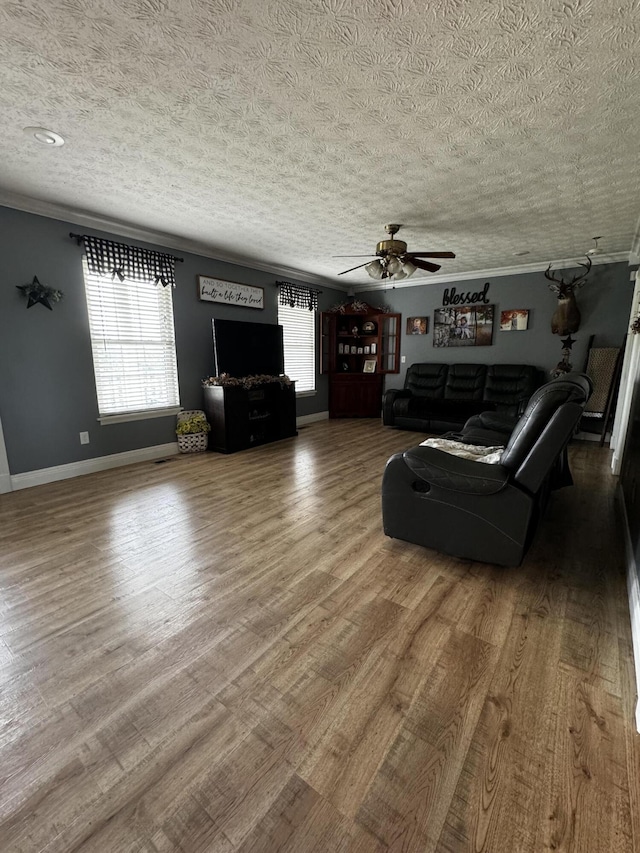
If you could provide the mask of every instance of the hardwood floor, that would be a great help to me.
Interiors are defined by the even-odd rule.
[[[293,439],[234,455],[194,454],[133,466],[0,496],[0,850],[4,853],[121,853],[137,851],[217,853],[434,851],[438,853],[525,853],[550,850],[589,853],[631,853],[640,849],[640,751],[633,723],[635,691],[621,533],[606,450],[585,442],[571,448],[575,487],[556,493],[525,565],[511,570],[455,559],[383,536],[380,515],[380,483],[385,459],[423,436],[382,428],[377,421],[331,421],[307,426]]]

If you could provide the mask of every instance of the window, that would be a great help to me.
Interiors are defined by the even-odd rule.
[[[278,323],[283,326],[284,353],[284,360],[285,372],[291,379],[296,381],[296,393],[316,391],[316,369],[315,354],[316,350],[315,331],[316,312],[305,307],[292,307],[288,305],[278,304]]]
[[[100,421],[107,422],[173,414],[179,410],[179,396],[171,288],[154,283],[128,280],[120,281],[117,276],[90,272],[85,257],[83,265]]]

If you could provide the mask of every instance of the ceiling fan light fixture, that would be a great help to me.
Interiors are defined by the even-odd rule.
[[[594,256],[603,254],[603,250],[598,246],[598,240],[602,239],[602,235],[597,237],[593,237],[592,239],[594,242],[594,246],[585,253],[590,256]]]
[[[424,270],[428,272],[435,272],[440,269],[440,265],[424,258],[456,258],[455,252],[447,251],[416,251],[408,252],[406,242],[394,239],[395,235],[402,226],[398,224],[389,224],[384,227],[390,239],[378,242],[376,249],[376,258],[368,262],[361,263],[337,274],[342,275],[364,268],[372,279],[377,280],[394,278],[399,280],[409,278],[418,270]],[[364,255],[345,256],[341,255],[333,257],[352,257],[363,258],[368,256]]]
[[[370,277],[374,279],[378,280],[382,279],[385,271],[383,264],[380,260],[376,259],[366,264],[364,268]]]
[[[402,268],[402,264],[398,257],[391,256],[387,258],[386,268],[390,275],[394,275],[399,272]]]

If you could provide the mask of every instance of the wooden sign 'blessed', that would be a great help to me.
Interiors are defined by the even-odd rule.
[[[452,287],[450,292],[448,288],[445,288],[443,296],[443,306],[469,304],[481,302],[486,304],[489,303],[488,294],[490,283],[486,281],[483,290],[475,292],[457,293],[455,287]]]

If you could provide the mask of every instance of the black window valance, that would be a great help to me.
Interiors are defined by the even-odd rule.
[[[92,236],[71,234],[77,241],[85,246],[89,271],[95,274],[118,276],[121,282],[126,278],[135,281],[153,281],[158,284],[175,286],[175,263],[183,260],[174,256]]]
[[[279,300],[280,304],[295,307],[307,308],[311,311],[318,310],[318,294],[320,291],[297,284],[280,281],[275,283],[279,286]]]

